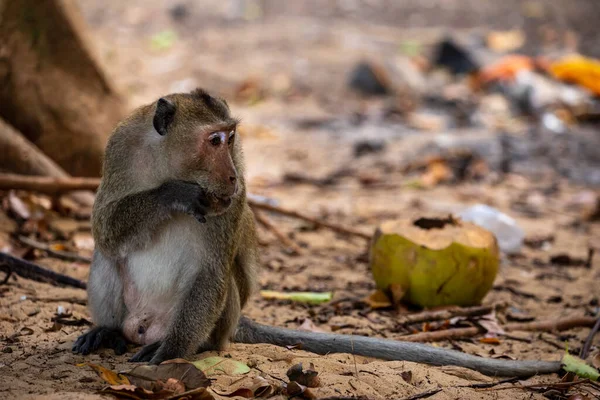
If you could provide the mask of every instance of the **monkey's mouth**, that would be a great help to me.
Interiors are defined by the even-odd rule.
[[[210,200],[213,211],[217,213],[217,214],[224,211],[225,210],[231,205],[232,201],[232,196],[218,196],[215,194],[210,195]]]

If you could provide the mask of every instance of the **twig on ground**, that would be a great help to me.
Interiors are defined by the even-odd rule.
[[[91,263],[91,258],[87,257],[74,253],[56,250],[54,250],[48,245],[44,243],[39,242],[33,239],[23,236],[19,236],[18,239],[21,242],[33,248],[47,252],[51,256],[60,259],[68,261],[76,261],[88,263]]]
[[[27,190],[51,194],[58,194],[73,191],[88,190],[95,191],[99,185],[100,178],[83,178],[77,177],[61,178],[57,178],[41,176],[30,176],[15,174],[2,173],[0,176],[0,190]]]
[[[248,199],[248,203],[252,208],[259,209],[276,213],[290,217],[307,221],[321,227],[324,227],[343,234],[360,237],[367,240],[371,240],[371,235],[361,231],[352,228],[323,221],[317,218],[300,213],[296,211],[287,209],[258,201],[252,199]]]
[[[487,390],[494,391],[512,389],[544,389],[550,387],[560,389],[566,389],[578,385],[592,382],[588,379],[584,379],[570,382],[543,383],[526,385],[512,385],[503,387],[499,387],[485,388],[481,390],[485,391]]]
[[[524,323],[510,323],[501,327],[506,331],[542,331],[546,332],[561,331],[579,327],[592,327],[597,320],[593,317],[572,317],[561,319]],[[432,342],[461,339],[472,337],[484,332],[484,329],[476,327],[461,328],[451,329],[413,334],[399,337],[398,340],[416,342]]]
[[[296,255],[301,255],[303,252],[301,248],[292,240],[288,237],[282,232],[272,223],[270,219],[257,210],[254,210],[255,219],[268,230],[272,232],[278,239]]]
[[[593,327],[588,336],[580,353],[580,358],[583,359],[587,358],[588,355],[592,345],[593,339],[597,332],[599,331],[600,327],[600,313],[597,318],[596,322]]]
[[[468,385],[464,385],[456,386],[454,387],[461,388],[471,388],[482,389],[489,388],[503,384],[508,383],[513,383],[518,381],[522,378],[516,377],[512,377],[495,382],[483,383],[477,383]]]
[[[413,395],[400,399],[403,400],[414,400],[426,398],[430,397],[443,390],[442,388],[437,388],[428,391]]]
[[[498,311],[507,307],[507,303],[496,303],[491,305],[468,307],[462,307],[436,311],[426,311],[416,314],[400,316],[399,321],[402,324],[411,324],[434,321],[445,320],[460,316],[465,317],[479,316],[487,314],[493,311]]]
[[[76,304],[85,306],[86,304],[87,306],[87,299],[78,298],[72,297],[61,297],[53,298],[45,297],[47,298],[33,297],[28,297],[29,300],[36,302],[52,303],[53,302],[63,302]]]
[[[14,273],[24,278],[40,282],[49,283],[56,286],[64,285],[82,289],[86,289],[86,283],[71,277],[47,269],[23,259],[12,256],[6,253],[0,252],[0,264],[8,268],[9,273]]]
[[[101,180],[97,178],[53,178],[38,176],[31,176],[0,173],[0,190],[26,190],[35,191],[48,194],[55,194],[81,190],[96,190]],[[352,228],[323,221],[317,218],[313,217],[291,210],[283,208],[263,202],[249,196],[247,203],[255,209],[259,209],[307,221],[321,227],[327,228],[343,234],[360,237],[367,240],[371,240],[371,235],[361,231]]]

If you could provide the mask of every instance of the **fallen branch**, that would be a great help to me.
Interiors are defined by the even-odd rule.
[[[292,240],[290,239],[273,224],[270,219],[261,213],[254,209],[254,213],[256,220],[268,230],[272,232],[282,243],[292,251],[292,254],[299,255],[303,253],[302,249]]]
[[[493,311],[498,311],[507,307],[507,303],[496,303],[491,305],[468,307],[459,307],[450,309],[435,311],[426,311],[410,315],[400,316],[399,321],[402,324],[412,324],[435,321],[446,320],[456,317],[471,317],[485,315]]]
[[[543,332],[562,331],[579,327],[592,327],[597,320],[593,317],[572,317],[561,319],[535,322],[525,323],[515,323],[507,324],[502,327],[505,331],[538,331]],[[413,334],[400,337],[398,340],[416,342],[435,342],[449,340],[454,340],[463,339],[476,336],[481,333],[485,332],[484,328],[476,327],[461,328],[451,329]]]
[[[39,192],[54,195],[72,191],[87,190],[95,191],[99,185],[101,179],[97,178],[54,177],[38,176],[27,176],[15,174],[0,174],[0,190],[25,190]]]
[[[7,267],[7,280],[11,273],[14,273],[24,278],[40,282],[49,283],[56,286],[64,285],[82,289],[86,289],[86,283],[73,278],[47,269],[23,259],[12,256],[6,253],[0,252],[0,266]]]
[[[371,240],[371,235],[361,231],[352,228],[323,221],[317,218],[300,213],[296,211],[283,208],[266,203],[260,202],[250,199],[248,199],[248,203],[252,208],[264,210],[294,218],[304,220],[314,224],[317,226],[326,228],[347,235],[360,237],[367,240]]]
[[[596,334],[600,328],[600,316],[598,316],[597,320],[589,334],[580,353],[580,358],[585,359],[588,355],[592,345],[593,339]]]
[[[426,398],[430,397],[434,395],[443,390],[442,388],[437,388],[431,390],[413,395],[406,397],[405,397],[400,400],[414,400]]]
[[[80,262],[91,263],[91,258],[79,255],[79,254],[56,250],[54,250],[48,245],[44,243],[39,242],[33,239],[23,236],[19,236],[18,240],[24,244],[33,248],[47,252],[51,256],[60,259],[68,261],[76,261]]]
[[[71,191],[82,190],[96,190],[100,182],[98,178],[52,178],[36,176],[28,176],[12,174],[0,174],[0,190],[15,189],[34,191],[49,194],[57,194]],[[367,240],[371,240],[371,235],[361,231],[348,227],[323,221],[317,218],[267,203],[259,201],[253,198],[248,198],[248,204],[254,209],[260,209],[313,223],[317,226],[327,228],[343,234],[360,237]]]

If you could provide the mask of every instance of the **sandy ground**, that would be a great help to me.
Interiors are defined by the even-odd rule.
[[[420,189],[405,184],[407,179],[401,168],[409,160],[418,159],[448,134],[464,139],[492,140],[494,133],[482,129],[422,132],[369,120],[382,107],[380,102],[361,102],[346,91],[345,76],[354,63],[366,56],[377,57],[397,50],[399,39],[419,38],[425,48],[439,39],[440,30],[429,27],[405,29],[341,19],[326,23],[310,17],[273,16],[261,23],[230,22],[222,18],[225,8],[206,9],[204,2],[188,3],[186,18],[175,23],[167,5],[138,1],[129,3],[84,1],[81,6],[98,40],[98,50],[133,107],[168,92],[200,85],[233,97],[239,84],[248,78],[264,86],[270,95],[256,105],[234,100],[234,109],[248,127],[243,132],[250,192],[278,200],[282,205],[370,232],[383,220],[400,217],[442,216],[482,201],[512,215],[530,238],[552,236],[553,242],[542,249],[524,248],[519,257],[504,258],[496,282],[483,304],[506,300],[511,307],[497,316],[501,322],[509,321],[512,314],[528,315],[535,321],[573,316],[593,316],[599,311],[600,257],[594,258],[590,268],[545,265],[550,256],[562,253],[586,259],[588,247],[600,248],[600,224],[582,221],[580,210],[569,205],[585,188],[541,167],[525,176],[511,175],[498,183],[493,179]],[[297,329],[307,318],[324,331],[394,338],[408,333],[397,324],[398,314],[407,311],[372,310],[358,302],[375,288],[366,258],[367,242],[359,238],[349,238],[287,218],[272,216],[273,222],[304,249],[302,256],[292,256],[272,234],[260,228],[262,269],[260,276],[260,289],[334,291],[334,299],[355,299],[334,305],[308,306],[253,297],[244,313],[259,322]],[[88,318],[84,292],[14,278],[0,289],[0,396],[9,399],[49,398],[64,399],[94,398],[103,384],[92,370],[75,364],[89,361],[116,370],[132,368],[127,359],[132,353],[116,357],[110,350],[84,357],[71,354],[72,341],[87,327],[64,325],[53,331],[51,320],[59,306],[73,313],[74,318]],[[437,388],[443,389],[430,399],[544,399],[543,394],[521,389],[488,390],[460,387],[493,379],[466,369],[427,366],[408,362],[385,362],[344,354],[318,356],[298,350],[264,345],[233,344],[223,353],[254,367],[249,375],[261,375],[276,386],[287,380],[286,370],[295,363],[314,364],[323,384],[313,392],[319,397],[365,396],[370,399],[399,399]],[[497,344],[480,343],[477,338],[435,344],[486,357],[559,360],[565,347],[578,354],[590,330],[586,327],[558,333],[515,332]],[[331,186],[291,183],[284,174],[301,173],[320,178],[343,167],[353,167],[355,172]],[[37,252],[37,263],[83,280],[87,279],[88,264],[45,258]],[[388,144],[384,152],[359,158],[352,156],[356,140],[383,139]],[[168,28],[177,31],[178,38],[169,50],[158,52],[149,45],[151,35]],[[18,228],[12,216],[0,211],[0,247],[18,248],[9,236]],[[79,237],[89,239],[89,228],[84,221],[60,239],[53,233],[48,237],[73,249]],[[226,391],[237,378],[218,374],[214,386]],[[322,123],[307,129],[300,128],[302,121],[326,121],[332,117],[341,122],[333,127]],[[527,383],[559,381],[558,374],[531,378]],[[365,124],[347,123],[357,111],[366,114]],[[292,96],[277,94],[290,83],[299,94]],[[89,255],[89,245],[80,244],[78,252]],[[409,383],[401,377],[407,370],[413,374]],[[600,342],[598,336],[594,342],[596,355]],[[370,178],[380,185],[364,185]]]

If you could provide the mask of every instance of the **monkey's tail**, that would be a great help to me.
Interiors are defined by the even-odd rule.
[[[499,359],[490,359],[467,354],[454,350],[439,348],[420,343],[399,341],[361,336],[301,331],[263,325],[241,316],[233,341],[238,343],[255,344],[261,343],[282,346],[292,346],[296,345],[303,350],[323,355],[333,353],[346,353],[388,360],[408,361],[439,366],[451,365],[469,368],[491,376],[518,377],[528,377],[538,374],[554,373],[559,371],[561,367],[561,362],[533,361],[518,361]]]

